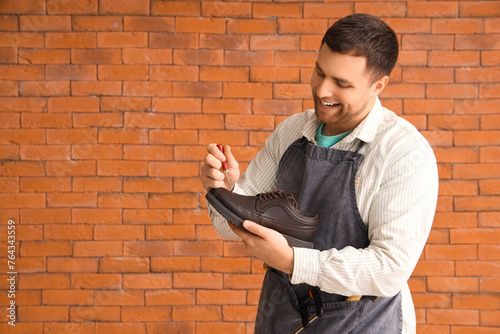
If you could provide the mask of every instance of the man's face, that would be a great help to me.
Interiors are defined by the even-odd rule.
[[[366,58],[340,54],[331,50],[325,43],[320,49],[315,68],[311,80],[311,84],[317,118],[325,123],[323,130],[325,135],[337,135],[353,129],[367,116],[374,104],[376,97],[386,85],[388,80],[386,75],[374,84],[371,74],[366,71]]]

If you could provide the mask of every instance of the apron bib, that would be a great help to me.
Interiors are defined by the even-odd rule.
[[[314,248],[320,250],[335,248],[340,250],[347,246],[358,248],[366,248],[370,244],[367,228],[363,221],[357,206],[355,188],[355,176],[364,156],[357,152],[345,151],[322,147],[313,144],[304,137],[294,142],[285,152],[278,166],[277,179],[277,188],[294,195],[298,203],[298,209],[309,214],[318,214],[320,219],[318,230],[314,242]],[[320,291],[324,314],[308,326],[302,333],[345,333],[358,334],[381,333],[385,334],[402,333],[402,314],[400,293],[393,297],[381,297],[377,299],[364,297],[357,301],[345,301],[347,296],[332,294]],[[299,300],[303,300],[313,287],[306,284],[291,285],[288,274],[271,268],[266,274],[262,287],[254,333],[264,334],[279,333],[289,333],[302,323],[300,312]],[[306,305],[310,315],[315,312],[314,301],[310,300]]]

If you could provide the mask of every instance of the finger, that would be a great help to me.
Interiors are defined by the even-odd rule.
[[[224,152],[226,157],[229,169],[237,169],[238,167],[238,163],[232,153],[231,148],[228,144],[224,148]]]
[[[220,169],[222,166],[222,162],[215,156],[209,153],[210,154],[205,155],[204,161],[206,165],[208,165],[213,168],[216,169]]]
[[[246,219],[243,223],[243,227],[248,231],[253,234],[257,235],[264,239],[268,232],[268,229],[254,222],[247,220]]]
[[[207,146],[207,150],[209,154],[210,154],[218,160],[222,164],[223,161],[226,161],[226,157],[224,153],[223,153],[217,148],[217,144],[213,143]]]

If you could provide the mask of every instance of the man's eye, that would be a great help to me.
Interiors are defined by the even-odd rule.
[[[349,88],[350,86],[339,81],[336,81],[337,86],[339,86],[341,88]]]

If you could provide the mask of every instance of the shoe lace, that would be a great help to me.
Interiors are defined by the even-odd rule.
[[[293,195],[294,194],[289,193],[285,193],[281,190],[276,190],[278,191],[272,191],[264,193],[259,194],[259,201],[263,201],[269,199],[277,198],[280,197],[290,199],[294,202],[293,203],[294,207],[297,208],[297,204],[296,200]]]

